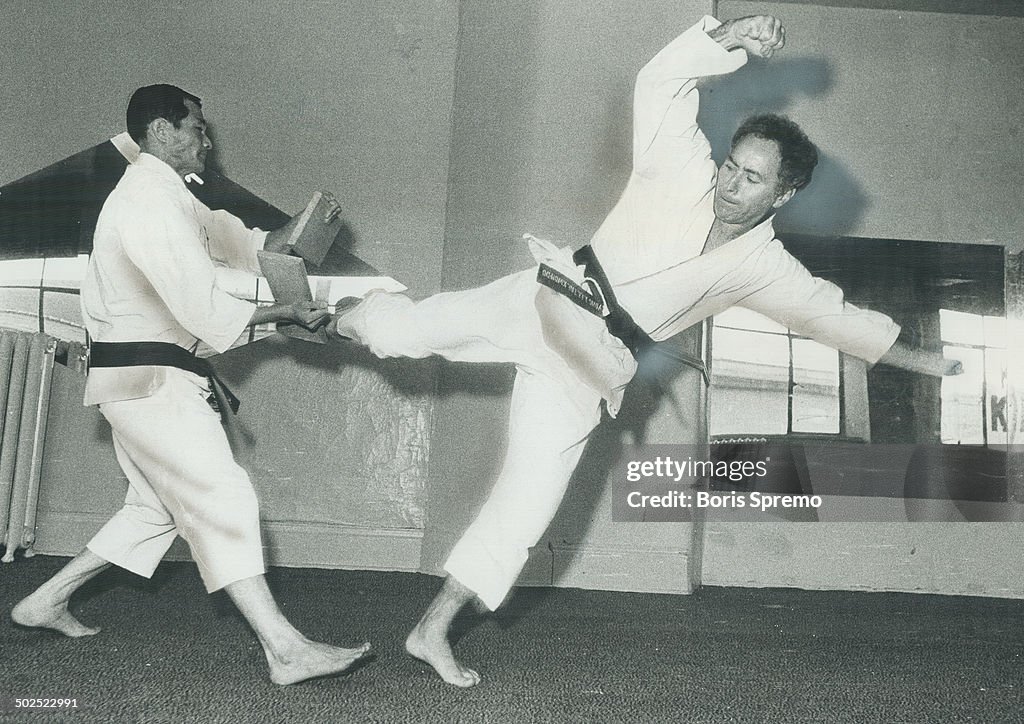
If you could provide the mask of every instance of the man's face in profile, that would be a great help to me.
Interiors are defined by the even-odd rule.
[[[183,102],[189,110],[189,115],[181,121],[179,127],[172,130],[171,137],[167,147],[168,158],[164,160],[182,176],[192,173],[200,173],[205,170],[207,152],[212,149],[212,143],[206,133],[207,125],[201,109],[197,104],[187,99]]]

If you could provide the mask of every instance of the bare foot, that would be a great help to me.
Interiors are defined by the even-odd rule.
[[[358,297],[344,297],[337,302],[335,306],[335,313],[325,327],[328,337],[336,338],[344,340],[359,341],[354,330],[345,320],[348,313],[363,300]]]
[[[406,639],[405,648],[410,655],[427,663],[437,672],[444,681],[458,687],[467,688],[480,684],[481,676],[472,669],[462,666],[455,658],[447,638],[447,630],[435,632],[419,623]]]
[[[51,629],[72,637],[78,637],[94,635],[100,632],[101,628],[85,626],[70,614],[67,607],[67,601],[55,602],[37,591],[24,599],[14,607],[10,615],[14,623],[24,626]]]
[[[275,684],[284,685],[294,684],[314,678],[343,673],[368,653],[371,647],[369,642],[355,648],[342,648],[307,640],[293,651],[285,658],[272,658],[268,653],[267,658],[270,669],[270,678]]]

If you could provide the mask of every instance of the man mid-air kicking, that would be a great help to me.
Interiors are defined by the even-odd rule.
[[[447,638],[452,621],[463,605],[478,597],[491,611],[502,602],[556,512],[589,434],[599,422],[602,398],[614,416],[641,350],[736,304],[757,311],[800,333],[872,363],[879,361],[927,374],[955,374],[956,363],[896,341],[900,329],[889,317],[845,303],[841,289],[813,276],[774,239],[773,213],[809,182],[818,151],[794,122],[771,114],[748,119],[735,134],[727,160],[716,169],[708,141],[697,125],[697,78],[733,72],[746,63],[748,52],[768,59],[784,45],[784,28],[775,17],[757,16],[723,23],[707,16],[660,51],[637,75],[634,103],[633,170],[625,191],[588,246],[573,254],[530,236],[530,245],[544,275],[564,290],[576,288],[576,302],[539,282],[537,268],[508,276],[480,288],[436,295],[417,303],[399,294],[375,293],[337,317],[330,326],[335,334],[361,342],[380,357],[438,355],[461,362],[508,362],[516,365],[505,460],[491,494],[446,561],[447,580],[405,642],[408,653],[429,663],[445,681],[464,688],[479,683],[479,674],[456,661]],[[598,316],[579,305],[582,296],[599,307]]]

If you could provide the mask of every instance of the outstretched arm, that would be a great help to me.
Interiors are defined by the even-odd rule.
[[[923,374],[937,376],[960,374],[960,362],[943,358],[939,353],[909,346],[898,339],[900,329],[891,318],[878,312],[860,308],[847,302],[841,289],[831,282],[815,277],[776,241],[769,245],[751,273],[763,286],[738,303],[743,306],[765,315],[801,334],[872,364],[881,363]]]
[[[888,351],[879,358],[877,362],[914,372],[934,376],[943,376],[956,375],[962,373],[962,366],[960,361],[943,357],[940,353],[911,347],[897,340]]]

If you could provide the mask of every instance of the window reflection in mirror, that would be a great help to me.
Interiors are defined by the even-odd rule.
[[[902,339],[912,345],[939,351],[963,362],[963,375],[938,379],[880,365],[871,366],[797,335],[779,324],[739,307],[714,318],[710,338],[712,385],[709,396],[709,422],[713,454],[774,455],[785,461],[784,480],[770,482],[776,489],[837,495],[938,498],[995,501],[1007,499],[1006,446],[1011,439],[1007,395],[1007,329],[1004,294],[1004,249],[1000,246],[878,239],[783,237],[786,248],[814,274],[840,285],[850,303],[889,314],[902,327]]]

